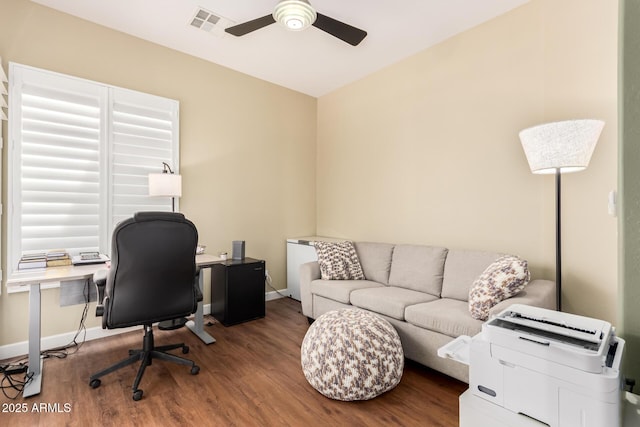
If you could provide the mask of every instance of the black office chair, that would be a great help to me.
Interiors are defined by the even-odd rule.
[[[119,224],[113,232],[111,268],[97,272],[94,278],[98,291],[98,304],[95,315],[103,317],[102,327],[110,329],[144,325],[143,349],[129,351],[130,357],[91,376],[89,384],[93,389],[101,385],[100,377],[141,360],[141,364],[132,387],[134,401],[140,400],[144,392],[138,387],[146,367],[156,358],[190,366],[192,375],[198,374],[200,368],[193,361],[167,353],[165,351],[181,348],[184,355],[190,350],[184,343],[155,347],[152,324],[192,314],[196,311],[198,302],[203,299],[198,285],[195,258],[198,235],[195,225],[179,213],[155,212],[141,212]]]

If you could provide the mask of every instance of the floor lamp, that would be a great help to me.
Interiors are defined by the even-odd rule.
[[[152,173],[148,175],[148,190],[149,196],[166,197],[171,197],[172,205],[172,212],[175,212],[175,197],[181,197],[182,188],[181,183],[181,176],[174,173],[168,164],[163,161],[163,169],[162,173]],[[159,329],[164,330],[171,330],[180,328],[186,324],[188,320],[185,317],[163,321],[158,324]]]
[[[596,120],[571,120],[544,124],[523,130],[519,134],[531,171],[535,174],[555,174],[555,208],[556,230],[556,309],[561,311],[561,207],[561,174],[580,171],[586,169],[604,125],[604,121]]]

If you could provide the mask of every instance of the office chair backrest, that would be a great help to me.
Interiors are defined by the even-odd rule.
[[[112,262],[107,279],[105,309],[103,323],[105,327],[114,328],[145,324],[186,316],[196,311],[196,293],[195,288],[196,272],[195,257],[198,235],[195,225],[180,213],[154,212],[141,212],[117,225],[112,235]]]

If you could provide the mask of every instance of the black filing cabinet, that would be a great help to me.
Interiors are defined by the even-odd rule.
[[[211,314],[224,325],[228,326],[255,319],[265,317],[265,278],[266,268],[265,261],[251,258],[245,258],[241,260],[227,260],[223,263],[213,265],[211,271]]]

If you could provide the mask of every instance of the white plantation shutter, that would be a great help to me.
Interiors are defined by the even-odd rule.
[[[15,270],[22,253],[45,252],[52,249],[65,249],[73,254],[83,251],[109,252],[110,236],[115,224],[139,211],[158,210],[171,211],[170,198],[148,197],[147,174],[162,171],[162,162],[169,163],[177,172],[178,156],[178,102],[15,64],[10,65],[10,100],[11,104],[9,162],[9,266]]]
[[[111,160],[112,195],[111,199],[112,215],[112,227],[138,211],[171,211],[171,200],[167,197],[148,197],[148,173],[161,173],[163,162],[172,165],[177,165],[178,117],[178,103],[171,100],[114,88],[111,92]]]
[[[104,91],[101,87],[61,76],[45,75],[29,68],[15,75],[11,72],[13,88],[19,89],[12,92],[12,105],[19,105],[12,113],[12,120],[17,116],[18,120],[11,123],[12,137],[11,175],[19,177],[13,188],[13,227],[8,228],[13,237],[19,244],[12,265],[16,264],[22,252],[39,252],[59,248],[67,248],[72,251],[97,250],[99,245],[100,200],[100,142],[103,125],[101,118],[101,99]]]

